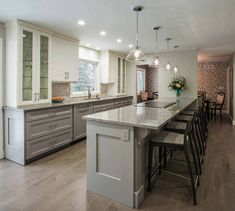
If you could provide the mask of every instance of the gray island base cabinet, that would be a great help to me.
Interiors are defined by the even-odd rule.
[[[165,108],[155,108],[132,105],[108,111],[90,115],[83,117],[87,122],[87,181],[87,190],[100,194],[113,200],[133,208],[138,208],[141,203],[144,199],[147,182],[148,156],[148,144],[147,135],[151,132],[157,133],[164,128],[164,126],[181,112],[190,106],[195,108],[198,102],[194,99],[187,99],[183,99],[179,108],[175,105]],[[156,149],[153,156],[153,169],[158,165],[158,150]],[[164,102],[175,102],[177,99],[163,98],[155,101]]]
[[[4,122],[5,154],[6,158],[22,165],[24,165],[48,154],[68,146],[74,141],[78,140],[86,136],[86,121],[82,119],[83,116],[94,113],[110,110],[115,108],[115,105],[119,105],[126,106],[132,104],[132,96],[123,96],[125,97],[110,98],[103,100],[92,100],[80,102],[70,102],[62,104],[46,104],[21,106],[17,108],[7,107],[4,108]]]

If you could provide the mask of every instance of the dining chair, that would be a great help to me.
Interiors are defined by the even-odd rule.
[[[210,106],[209,106],[211,118],[214,116],[215,119],[216,117],[216,112],[219,111],[220,113],[220,117],[222,120],[222,111],[225,100],[225,92],[217,92],[216,101],[214,102],[210,102]]]

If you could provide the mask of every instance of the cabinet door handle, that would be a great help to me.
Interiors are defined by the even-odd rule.
[[[38,100],[37,99],[37,93],[34,93],[34,101]]]
[[[64,80],[65,78],[66,80],[67,74],[67,72],[65,72]]]

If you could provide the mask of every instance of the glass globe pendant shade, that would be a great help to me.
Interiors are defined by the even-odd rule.
[[[154,65],[158,66],[159,64],[159,60],[157,56],[154,61],[153,60]]]
[[[174,68],[174,73],[177,73],[178,71],[178,67],[176,65]]]
[[[145,57],[144,53],[141,48],[142,47],[139,46],[135,47],[135,48],[131,50],[131,52],[127,55],[126,60],[132,62],[145,61]]]
[[[161,30],[161,26],[157,26],[152,29],[156,31],[156,56],[153,61],[149,66],[155,68],[160,68],[160,63],[158,55],[158,32],[160,28]]]
[[[127,55],[126,60],[132,62],[145,61],[145,56],[143,51],[138,43],[138,31],[139,33],[138,26],[138,14],[141,10],[142,12],[143,7],[141,6],[137,6],[132,9],[136,12],[136,37],[135,48],[131,50],[129,54]]]
[[[169,72],[171,70],[171,66],[170,62],[167,62],[166,67],[166,68]]]
[[[149,65],[149,67],[154,68],[160,68],[160,62],[158,56],[156,56],[152,63]]]

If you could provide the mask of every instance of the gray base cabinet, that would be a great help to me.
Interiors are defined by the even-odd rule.
[[[90,103],[84,103],[86,104],[75,105],[74,108],[74,140],[76,140],[82,138],[86,136],[86,121],[82,119],[82,117],[93,113],[93,105]]]
[[[34,157],[38,156],[49,151],[57,148],[66,144],[70,143],[72,140],[72,129],[70,129],[68,130],[62,131],[57,133],[46,136],[45,136],[31,140],[32,141],[27,141],[26,148],[26,159],[30,159]]]
[[[84,103],[79,103],[72,105],[66,105],[55,107],[42,108],[27,110],[16,108],[4,107],[4,123],[5,153],[5,157],[8,159],[23,165],[47,154],[69,144],[74,141],[86,136],[86,121],[82,119],[83,116],[91,114],[125,106],[132,104],[132,97],[123,97],[110,99]]]

